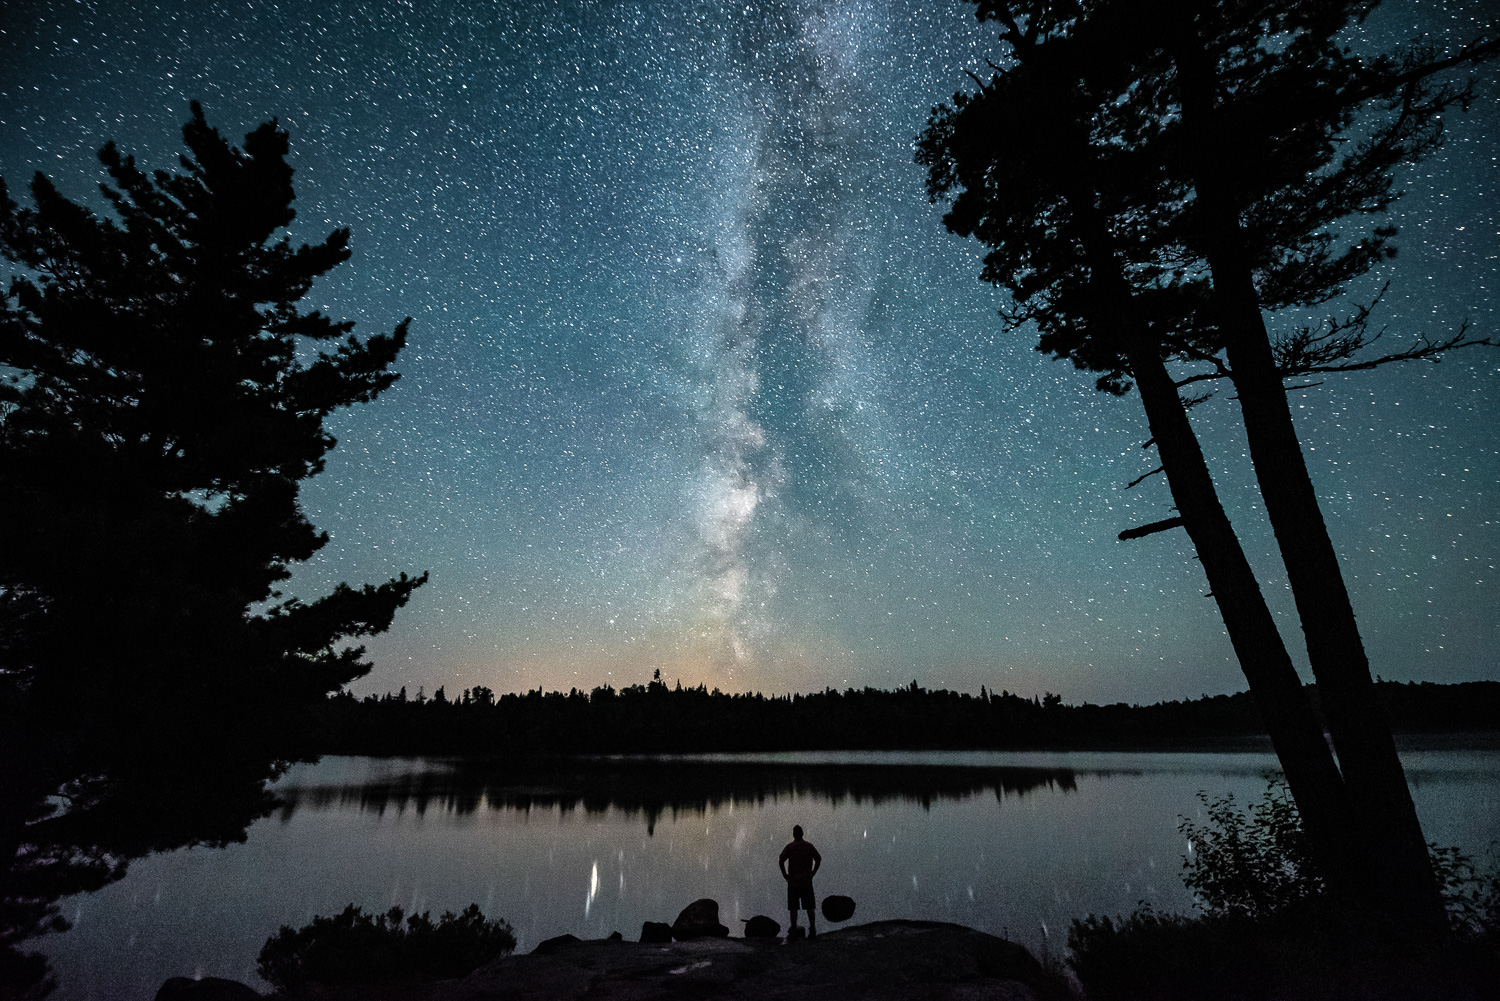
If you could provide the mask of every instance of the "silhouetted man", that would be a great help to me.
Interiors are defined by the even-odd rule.
[[[780,854],[779,867],[787,885],[787,905],[790,913],[789,939],[797,929],[799,906],[807,911],[809,928],[808,937],[816,937],[815,909],[816,905],[812,882],[813,877],[821,866],[821,857],[816,848],[803,837],[804,832],[799,824],[793,827],[793,841],[787,844]]]

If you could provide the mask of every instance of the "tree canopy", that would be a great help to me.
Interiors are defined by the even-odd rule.
[[[1009,321],[1037,323],[1040,348],[1097,373],[1099,389],[1120,393],[1137,383],[1181,515],[1122,535],[1126,539],[1182,523],[1193,537],[1258,700],[1269,689],[1255,681],[1256,659],[1271,658],[1289,712],[1298,700],[1286,688],[1285,651],[1269,622],[1234,623],[1246,597],[1263,604],[1201,469],[1201,455],[1180,413],[1203,398],[1178,399],[1182,386],[1223,377],[1234,381],[1260,486],[1289,574],[1352,810],[1342,828],[1366,836],[1380,870],[1384,908],[1432,928],[1443,922],[1435,883],[1390,733],[1373,693],[1365,653],[1285,400],[1284,377],[1436,356],[1449,349],[1493,342],[1466,332],[1377,357],[1367,354],[1369,302],[1321,329],[1302,326],[1273,341],[1264,313],[1327,303],[1392,251],[1394,229],[1380,221],[1360,233],[1351,216],[1378,216],[1397,197],[1392,170],[1437,146],[1444,109],[1470,100],[1469,86],[1432,83],[1442,71],[1495,54],[1500,39],[1482,38],[1447,59],[1417,48],[1365,59],[1353,54],[1342,35],[1375,5],[1361,0],[1225,0],[1209,4],[1018,0],[978,3],[979,18],[998,23],[1007,48],[991,79],[935,111],[917,148],[934,198],[951,197],[948,228],[989,245],[983,277],[1007,288],[1017,304]],[[1296,757],[1281,754],[1300,804],[1308,787],[1289,772]],[[1163,363],[1177,363],[1182,374],[1166,378]],[[1306,755],[1322,755],[1310,740],[1300,740]],[[1226,567],[1238,593],[1224,594]]]
[[[111,180],[100,187],[115,212],[112,219],[68,200],[41,174],[31,184],[35,208],[19,208],[0,186],[0,251],[23,270],[11,282],[0,317],[0,363],[11,369],[0,393],[0,514],[15,532],[0,561],[0,675],[37,705],[58,708],[97,698],[118,709],[175,692],[190,706],[198,693],[227,686],[253,702],[258,692],[321,696],[367,671],[358,650],[338,649],[341,639],[382,631],[419,582],[404,575],[379,586],[347,587],[309,603],[283,596],[275,587],[328,541],[300,510],[298,484],[321,470],[334,441],[323,422],[335,410],[372,399],[397,381],[392,366],[406,340],[407,320],[387,334],[356,338],[351,324],[299,306],[315,279],[350,257],[348,230],[336,230],[319,244],[294,246],[283,230],[295,219],[287,134],[270,121],[246,135],[243,150],[224,140],[194,104],[178,172],[145,173],[110,143],[99,156]]]
[[[328,542],[301,510],[298,490],[336,444],[324,420],[339,409],[371,400],[394,384],[409,320],[385,335],[355,337],[351,324],[301,306],[315,280],[349,258],[349,231],[337,229],[319,243],[294,245],[286,231],[295,219],[288,136],[273,120],[253,129],[236,148],[209,125],[195,102],[176,171],[145,172],[111,143],[102,149],[104,214],[68,199],[41,173],[31,182],[32,207],[19,206],[0,179],[0,251],[16,270],[0,301],[0,519],[8,534],[0,553],[0,860],[4,868],[0,947],[60,925],[52,900],[118,877],[126,860],[154,849],[241,839],[247,824],[271,806],[263,784],[299,749],[286,741],[297,715],[371,668],[351,639],[383,631],[427,574],[334,591],[306,602],[279,591],[296,565]],[[0,952],[0,978],[40,979],[38,960]]]

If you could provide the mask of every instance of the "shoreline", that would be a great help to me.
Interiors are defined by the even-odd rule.
[[[580,1001],[640,1001],[711,997],[725,1001],[845,1001],[876,997],[893,1001],[1063,1001],[1074,996],[1064,975],[1046,967],[1021,945],[959,924],[897,919],[854,925],[826,931],[809,940],[708,937],[661,943],[577,939],[568,935],[544,941],[527,953],[501,957],[456,980],[321,987],[261,996],[238,982],[172,979],[164,983],[155,1001],[251,1001],[256,998],[338,1001]]]
[[[361,757],[382,760],[442,760],[467,761],[504,760],[516,766],[531,761],[583,760],[594,761],[669,761],[779,764],[779,756],[801,755],[984,754],[1038,754],[1097,753],[1196,754],[1275,753],[1268,735],[1234,735],[1214,740],[1047,744],[995,747],[819,747],[733,750],[618,751],[592,750],[573,752],[552,752],[521,756],[483,752],[460,754],[444,751],[382,751],[336,750],[316,752],[313,757]],[[1423,731],[1392,734],[1399,753],[1416,753],[1430,751],[1500,751],[1500,731]],[[816,763],[840,764],[857,762],[812,761]]]

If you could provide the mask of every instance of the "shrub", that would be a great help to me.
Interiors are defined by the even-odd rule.
[[[1182,880],[1194,892],[1201,915],[1157,914],[1144,904],[1127,918],[1095,917],[1073,921],[1068,937],[1069,965],[1095,1001],[1117,998],[1188,999],[1386,998],[1428,996],[1475,998],[1492,996],[1500,941],[1500,869],[1482,876],[1471,858],[1454,848],[1429,847],[1459,943],[1475,943],[1450,950],[1417,949],[1375,934],[1365,915],[1339,906],[1324,894],[1324,882],[1310,859],[1296,807],[1281,777],[1272,776],[1260,801],[1239,808],[1231,795],[1211,800],[1200,791],[1206,819],[1202,825],[1182,817],[1178,827],[1188,841]]]
[[[258,957],[257,970],[261,977],[283,991],[311,984],[363,984],[452,978],[463,976],[488,961],[512,951],[516,943],[511,925],[502,920],[488,921],[473,903],[458,916],[446,911],[435,925],[426,911],[403,919],[403,910],[395,906],[383,915],[368,915],[352,904],[333,917],[314,916],[313,921],[299,930],[284,926],[266,941]]]
[[[1116,919],[1093,916],[1073,922],[1068,935],[1069,964],[1094,1001],[1149,998],[1158,1001],[1200,1001],[1205,998],[1234,999],[1276,996],[1279,990],[1316,963],[1315,946],[1308,936],[1270,933],[1267,926],[1244,918],[1227,916],[1193,918],[1176,914],[1161,914],[1144,905],[1130,916]]]
[[[1258,803],[1250,803],[1241,812],[1232,793],[1211,801],[1203,790],[1197,794],[1205,809],[1208,823],[1203,827],[1181,817],[1178,829],[1186,839],[1188,852],[1183,861],[1183,882],[1194,894],[1208,916],[1266,919],[1287,907],[1322,895],[1326,884],[1314,865],[1290,790],[1280,775],[1267,776],[1267,787]]]
[[[1429,854],[1445,900],[1453,928],[1461,939],[1500,947],[1500,866],[1492,866],[1488,872],[1481,873],[1471,857],[1452,847],[1441,848],[1435,843],[1429,843]],[[1491,843],[1491,856],[1495,855],[1495,844]]]

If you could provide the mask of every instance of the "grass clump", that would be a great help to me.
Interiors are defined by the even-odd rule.
[[[463,976],[487,962],[512,951],[516,943],[512,927],[503,920],[488,921],[474,903],[458,915],[446,911],[435,924],[427,912],[407,916],[399,906],[379,915],[370,915],[352,904],[333,917],[315,916],[311,923],[297,930],[285,925],[266,941],[258,957],[257,973],[280,990],[292,990],[311,985],[351,985],[444,979]]]

